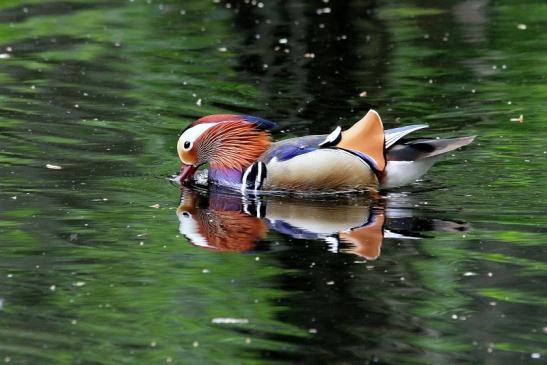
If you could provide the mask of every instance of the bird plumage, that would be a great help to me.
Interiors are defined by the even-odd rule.
[[[395,187],[411,183],[423,175],[443,154],[471,143],[474,137],[447,139],[428,139],[410,140],[404,139],[409,133],[428,127],[422,124],[384,130],[380,116],[371,109],[363,118],[347,130],[343,131],[338,126],[331,134],[298,137],[272,143],[267,129],[275,127],[274,123],[261,118],[243,115],[214,115],[201,118],[191,124],[180,137],[177,146],[178,153],[182,162],[180,181],[189,178],[201,164],[209,163],[209,183],[247,191],[282,191],[306,193],[343,192]]]

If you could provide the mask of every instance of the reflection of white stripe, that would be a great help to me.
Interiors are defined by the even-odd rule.
[[[328,245],[329,246],[328,251],[334,253],[338,253],[339,249],[339,242],[337,238],[333,236],[328,236],[330,237],[325,237],[323,238],[324,240]]]
[[[406,236],[405,235],[393,232],[386,229],[384,231],[384,238],[395,238],[402,239],[417,240],[421,239],[420,237],[416,237]]]

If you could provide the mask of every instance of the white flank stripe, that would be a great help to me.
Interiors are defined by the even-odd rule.
[[[255,179],[254,188],[255,192],[258,190],[259,184],[261,180],[262,174],[262,163],[258,163],[258,171],[257,175]]]

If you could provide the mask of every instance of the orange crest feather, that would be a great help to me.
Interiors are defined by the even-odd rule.
[[[228,122],[220,123],[212,128],[196,142],[199,144],[200,154],[207,157],[211,167],[215,168],[236,169],[241,171],[259,158],[267,149],[272,142],[268,133],[262,130],[257,129],[254,125],[243,121],[230,121]]]

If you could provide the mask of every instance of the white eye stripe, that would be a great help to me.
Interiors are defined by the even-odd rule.
[[[188,150],[192,148],[195,141],[198,138],[205,132],[209,129],[218,124],[219,123],[202,123],[204,124],[199,124],[186,130],[179,138],[177,145],[178,150]],[[185,142],[189,142],[190,146],[187,148],[185,148]]]

